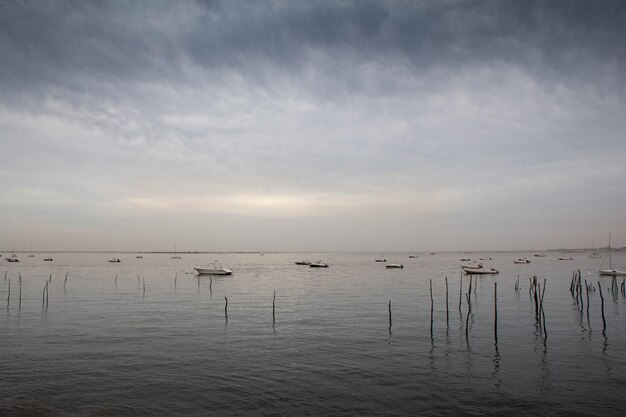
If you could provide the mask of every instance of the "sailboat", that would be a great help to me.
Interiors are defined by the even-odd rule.
[[[177,248],[175,244],[175,247],[174,256],[170,257],[173,259],[181,259],[181,257],[177,255]]]
[[[595,242],[592,242],[592,251],[590,255],[588,256],[591,258],[601,258],[603,257],[596,252],[595,251]]]
[[[609,268],[607,269],[601,269],[604,262],[604,259],[599,271],[599,275],[610,276],[626,276],[626,271],[617,270],[612,267],[611,256],[611,235],[609,234],[608,254],[609,264]]]

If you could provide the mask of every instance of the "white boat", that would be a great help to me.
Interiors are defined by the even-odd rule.
[[[463,268],[464,272],[469,275],[473,275],[494,274],[499,274],[499,271],[493,268],[488,269],[478,268]]]
[[[108,262],[115,263],[119,263],[122,261],[118,258],[112,258],[108,260]]]
[[[571,260],[575,259],[571,256],[562,256],[557,258],[560,260]]]
[[[318,262],[312,262],[308,265],[312,268],[328,268],[329,266],[329,265],[320,261],[316,261]]]
[[[181,259],[181,257],[177,255],[177,249],[175,244],[174,256],[171,257],[171,259]]]
[[[384,258],[379,258],[374,261],[376,262],[386,262],[388,261]]]
[[[602,266],[604,262],[604,259],[599,271],[599,275],[604,276],[626,276],[626,271],[622,271],[614,268],[612,267],[611,254],[611,235],[609,234],[608,254],[609,264],[609,268],[607,269],[602,269]]]
[[[526,258],[519,258],[519,259],[512,261],[516,264],[528,264],[532,262]]]
[[[403,269],[403,265],[401,264],[397,264],[391,263],[384,266],[388,269]]]
[[[53,261],[53,258],[49,257],[45,258],[44,257],[44,261]]]
[[[596,252],[595,251],[595,242],[592,242],[592,251],[590,255],[588,256],[591,258],[595,258],[597,259],[602,258],[602,255],[601,255]]]
[[[216,261],[204,267],[194,267],[193,269],[200,275],[232,275],[232,270],[228,268],[223,267]]]
[[[492,260],[492,258],[490,257],[480,257],[479,260]]]

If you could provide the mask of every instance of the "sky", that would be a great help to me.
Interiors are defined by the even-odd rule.
[[[412,251],[510,250],[605,246],[610,232],[613,246],[626,246],[626,3],[622,1],[519,1],[515,0],[351,1],[8,1],[0,3],[0,250],[101,250],[178,251]]]

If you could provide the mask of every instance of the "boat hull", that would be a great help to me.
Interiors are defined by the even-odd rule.
[[[599,273],[599,275],[606,276],[626,276],[626,271],[614,270],[600,270]]]
[[[195,271],[200,275],[232,275],[232,271],[226,268],[222,269],[200,268],[194,268]]]
[[[492,269],[488,270],[484,269],[464,268],[464,272],[469,275],[492,275],[499,274],[499,271]]]

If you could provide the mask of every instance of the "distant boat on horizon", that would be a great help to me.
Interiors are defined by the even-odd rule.
[[[174,256],[171,257],[171,259],[181,259],[181,257],[177,255],[177,248],[175,244]]]
[[[310,268],[328,268],[329,266],[329,265],[321,261],[316,261],[318,262],[311,262],[309,265]]]

